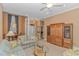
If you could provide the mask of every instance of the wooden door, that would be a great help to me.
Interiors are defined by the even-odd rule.
[[[61,46],[62,46],[64,36],[63,38],[63,36],[64,24],[62,23],[57,23],[59,24],[55,24],[55,36],[54,34],[55,40],[55,44]]]

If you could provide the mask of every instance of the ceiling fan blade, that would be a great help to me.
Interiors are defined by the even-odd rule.
[[[46,3],[41,3],[44,4],[46,5]]]
[[[53,7],[61,7],[65,5],[62,4],[60,5],[53,5]]]
[[[43,7],[45,8],[41,8],[40,11],[41,11],[47,8],[48,7]]]

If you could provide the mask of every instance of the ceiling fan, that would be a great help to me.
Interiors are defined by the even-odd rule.
[[[41,3],[46,6],[40,9],[40,11],[42,11],[46,9],[49,9],[53,7],[60,7],[64,6],[64,4],[58,3]]]

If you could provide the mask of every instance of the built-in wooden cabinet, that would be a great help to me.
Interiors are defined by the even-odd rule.
[[[66,34],[66,32],[65,34],[66,30],[65,26],[68,26],[63,23],[55,23],[57,24],[52,24],[48,26],[47,27],[47,41],[50,43],[63,47],[68,48],[72,48],[72,42],[73,44],[72,39],[72,38],[69,38],[65,37],[65,35],[68,35],[69,37],[69,35],[72,37],[72,35],[71,35],[73,33],[69,33],[71,34],[68,33]],[[72,31],[70,28],[70,30],[68,29],[69,32],[73,32]]]
[[[64,36],[63,47],[69,48],[73,48],[73,24],[64,24]]]
[[[52,40],[56,42],[53,43],[60,46],[62,46],[63,34],[63,23],[59,23],[57,24],[52,25],[54,26],[50,25],[53,27],[51,29],[52,33],[51,31],[52,35],[50,36],[55,36],[51,38],[56,40]],[[53,31],[53,29],[54,29],[54,30]]]

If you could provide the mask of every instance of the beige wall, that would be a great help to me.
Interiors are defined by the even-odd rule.
[[[44,20],[45,22],[45,24],[46,26],[50,24],[57,23],[72,23],[73,25],[73,42],[74,46],[79,46],[79,8],[72,10],[58,15],[52,16],[49,17]],[[45,34],[48,34],[46,32],[45,30]]]
[[[0,3],[0,43],[2,39],[2,31],[3,33],[2,28],[2,7]]]

